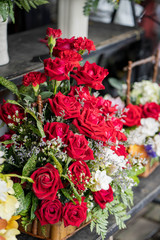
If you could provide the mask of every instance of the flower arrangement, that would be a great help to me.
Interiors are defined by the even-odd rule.
[[[150,158],[151,167],[154,163],[159,161],[160,153],[159,154],[160,144],[160,104],[159,106],[160,100],[160,88],[158,84],[145,80],[141,82],[135,82],[132,89],[131,94],[131,98],[132,102],[137,105],[131,104],[127,105],[124,111],[124,115],[123,119],[127,137],[127,141],[130,146],[128,150],[133,156],[137,155],[138,158],[143,158],[145,159]]]
[[[5,100],[0,106],[0,117],[2,124],[7,124],[9,131],[0,138],[0,143],[5,149],[6,160],[2,164],[1,174],[13,173],[15,195],[19,202],[19,207],[15,214],[21,215],[21,225],[26,229],[37,218],[43,231],[47,224],[55,224],[62,221],[65,227],[70,226],[78,227],[86,221],[91,221],[91,231],[96,225],[96,232],[104,238],[107,232],[108,217],[110,214],[115,216],[116,222],[121,229],[125,227],[124,221],[129,218],[125,210],[133,204],[133,194],[132,187],[138,184],[137,174],[142,171],[142,165],[136,162],[132,163],[128,160],[125,145],[127,139],[123,131],[123,122],[116,106],[112,106],[112,102],[92,93],[92,89],[99,90],[104,88],[102,81],[108,74],[108,70],[88,61],[82,66],[82,56],[85,51],[89,52],[95,50],[94,42],[86,38],[80,38],[61,39],[61,30],[48,28],[45,39],[43,39],[49,49],[50,58],[44,60],[44,72],[29,72],[23,78],[23,84],[19,87],[0,76],[0,83],[17,95],[17,100]],[[45,237],[46,232],[42,231]],[[20,182],[17,177],[21,178]]]

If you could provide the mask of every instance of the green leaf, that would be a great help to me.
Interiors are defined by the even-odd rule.
[[[28,177],[29,176],[30,176],[32,171],[36,168],[36,163],[37,157],[33,152],[33,155],[32,155],[24,166],[22,172],[22,176]],[[26,182],[24,181],[26,180],[22,180],[22,183]]]
[[[8,140],[1,142],[1,143],[6,145],[14,143],[13,142],[13,140]]]
[[[34,214],[38,206],[38,198],[34,195],[32,195],[32,204],[30,216],[30,219],[33,220],[35,219],[35,214]]]
[[[43,100],[52,96],[53,94],[53,92],[47,91],[43,91],[45,92],[41,92],[40,94]]]
[[[17,87],[13,82],[6,79],[2,77],[0,77],[0,84],[8,89],[12,92],[17,95],[18,98],[22,98],[21,97],[20,95]]]
[[[14,100],[7,100],[7,103],[14,104],[19,106],[23,108],[25,108],[23,106],[16,101]]]
[[[37,126],[41,135],[42,139],[43,137],[44,139],[45,135],[41,121],[39,120],[38,119],[34,113],[34,112],[27,108],[25,108],[25,112],[30,114],[36,121],[37,122]]]
[[[62,188],[61,190],[64,196],[70,200],[75,204],[76,204],[72,197],[66,189]]]
[[[26,96],[24,99],[24,101],[28,101],[33,103],[34,101],[34,99],[30,96]]]
[[[17,215],[22,211],[25,210],[25,201],[24,192],[21,185],[19,183],[15,183],[13,186],[13,188],[15,192],[15,196],[19,202],[20,203],[19,207],[16,212],[16,216]]]
[[[59,172],[60,176],[62,175],[63,170],[62,166],[55,156],[54,157],[53,151],[52,153],[50,150],[49,155],[52,159],[54,162],[54,163],[56,166]]]
[[[121,81],[115,78],[109,78],[108,81],[111,86],[119,90],[122,90],[122,85]]]

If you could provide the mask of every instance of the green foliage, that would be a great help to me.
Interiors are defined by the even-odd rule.
[[[23,168],[22,172],[22,176],[30,176],[32,171],[35,169],[36,165],[37,156],[34,154],[33,154],[26,163]],[[22,180],[22,182],[23,184],[25,180]]]
[[[89,14],[92,10],[96,11],[99,1],[100,0],[88,0],[87,2],[86,0],[83,10],[84,15],[88,16]]]
[[[24,9],[28,12],[29,12],[31,8],[35,8],[40,5],[48,3],[48,1],[46,0],[0,0],[0,14],[2,17],[4,22],[5,21],[6,21],[8,17],[9,16],[10,16],[14,24],[15,21],[14,16],[14,10],[13,8],[15,3],[19,8]]]
[[[88,16],[92,10],[95,11],[97,10],[97,5],[98,7],[99,0],[86,0],[83,11],[84,15],[87,15]],[[114,5],[115,9],[118,8],[119,4],[119,0],[105,0],[108,2]],[[140,3],[144,0],[133,0],[137,3]]]
[[[75,204],[75,201],[74,201],[72,196],[70,195],[69,191],[65,190],[67,189],[62,188],[61,190],[63,194],[66,198],[70,200]]]
[[[12,92],[17,95],[18,98],[21,98],[17,87],[13,82],[6,79],[2,77],[0,77],[0,84],[8,89]]]
[[[54,162],[54,163],[56,166],[58,170],[60,175],[62,174],[63,170],[61,163],[60,163],[54,155],[53,152],[52,153],[50,150],[49,155]]]
[[[123,222],[127,220],[131,217],[126,213],[126,208],[125,204],[122,203],[118,200],[116,199],[111,202],[112,203],[107,203],[105,209],[101,209],[99,206],[94,208],[93,210],[88,213],[87,221],[91,219],[92,219],[92,221],[90,227],[90,228],[92,232],[94,228],[96,228],[96,232],[102,237],[102,240],[104,240],[107,233],[108,220],[109,214],[114,215],[116,222],[120,229],[125,228],[125,223]]]
[[[20,203],[19,207],[16,212],[16,216],[17,215],[23,211],[25,210],[26,206],[25,198],[23,189],[22,188],[21,184],[17,183],[16,182],[13,186],[13,188],[15,192],[15,196],[19,202]]]
[[[33,193],[32,198],[32,205],[30,215],[30,219],[33,220],[35,219],[35,214],[34,214],[38,206],[38,199]]]
[[[46,137],[45,136],[45,135],[41,121],[39,120],[31,109],[27,108],[25,108],[25,112],[30,114],[36,121],[37,125],[38,128],[42,138]]]

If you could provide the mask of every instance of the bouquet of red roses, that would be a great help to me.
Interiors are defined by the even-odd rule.
[[[6,161],[2,162],[1,174],[12,173],[14,184],[15,195],[20,204],[14,215],[21,215],[21,223],[25,230],[37,218],[41,226],[52,225],[62,221],[65,227],[70,225],[78,227],[85,221],[91,221],[91,231],[96,224],[96,231],[104,238],[107,231],[108,218],[109,214],[113,214],[120,228],[125,227],[124,221],[130,217],[126,213],[126,208],[132,204],[133,196],[132,187],[138,183],[135,175],[139,172],[132,170],[139,166],[133,165],[126,159],[127,153],[124,145],[127,139],[123,131],[123,123],[116,106],[112,107],[112,102],[104,99],[95,92],[93,94],[92,89],[99,90],[104,88],[102,82],[108,74],[108,70],[93,63],[86,62],[82,67],[81,63],[83,52],[95,50],[95,46],[91,40],[83,37],[67,39],[60,38],[61,30],[48,28],[44,41],[49,48],[50,58],[44,60],[44,72],[29,72],[23,78],[22,85],[18,87],[0,76],[0,84],[8,88],[17,96],[17,100],[5,100],[0,106],[0,119],[8,126],[9,131],[0,138],[1,145],[5,148]],[[21,176],[22,181],[18,180],[17,175]],[[30,178],[30,182],[24,179]]]

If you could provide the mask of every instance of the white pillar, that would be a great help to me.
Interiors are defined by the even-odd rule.
[[[7,64],[9,62],[8,49],[7,34],[7,21],[3,22],[1,15],[0,18],[0,66]]]
[[[83,7],[86,0],[59,0],[58,3],[58,28],[60,28],[61,29],[63,34],[62,37],[70,38],[74,36],[77,37],[88,37],[88,16],[84,16],[83,11]]]

